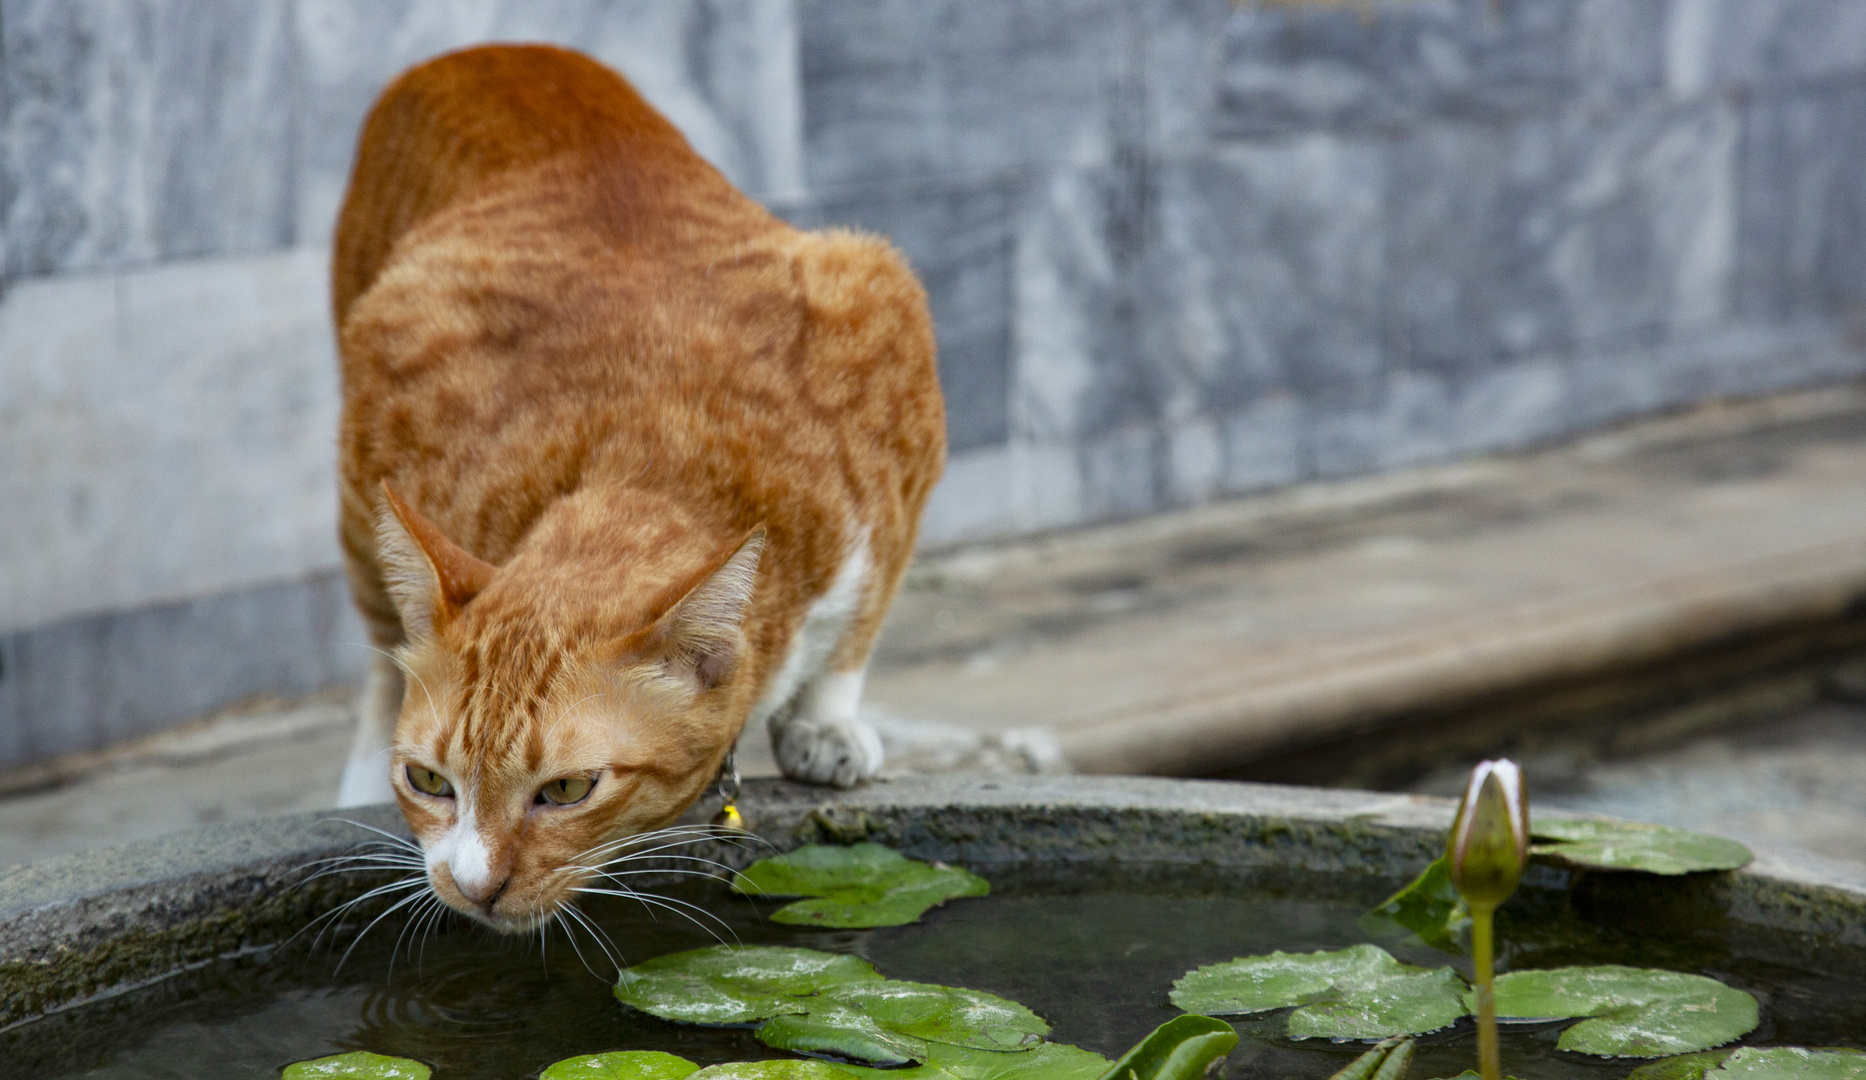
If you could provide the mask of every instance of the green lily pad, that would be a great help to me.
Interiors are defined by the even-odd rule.
[[[1588,1018],[1562,1032],[1558,1042],[1559,1049],[1610,1057],[1653,1057],[1701,1051],[1728,1043],[1754,1029],[1760,1018],[1755,997],[1707,977],[1684,973],[1608,965],[1511,972],[1495,979],[1496,1009],[1500,1018]]]
[[[1463,981],[1451,968],[1425,969],[1403,964],[1377,946],[1363,944],[1336,951],[1299,954],[1277,952],[1202,967],[1178,979],[1169,997],[1174,1005],[1188,1012],[1215,1015],[1245,1014],[1298,1005],[1287,1021],[1291,1038],[1362,1039],[1429,1032],[1448,1026],[1465,1014]]]
[[[693,1080],[854,1080],[849,1073],[827,1062],[791,1059],[727,1063],[703,1068],[692,1075]]]
[[[1823,1080],[1866,1080],[1866,1051],[1839,1048],[1813,1049],[1786,1047],[1767,1048],[1745,1047],[1669,1058],[1640,1067],[1628,1075],[1627,1080]]]
[[[539,1080],[684,1080],[700,1069],[700,1065],[674,1055],[658,1051],[621,1051],[580,1056],[556,1062],[542,1072]]]
[[[1419,1034],[1449,1026],[1466,1013],[1461,1002],[1465,985],[1461,977],[1449,967],[1434,969],[1414,969],[1417,973],[1394,976],[1367,987],[1342,988],[1343,1000],[1318,1001],[1295,1010],[1287,1020],[1287,1032],[1290,1038],[1370,1039],[1400,1034]]]
[[[1532,845],[1531,852],[1579,868],[1601,870],[1633,870],[1665,875],[1739,869],[1754,859],[1748,848],[1734,841],[1654,824],[1598,820],[1557,820],[1532,820],[1531,840],[1549,841]]]
[[[410,1059],[393,1057],[362,1051],[356,1051],[289,1064],[282,1071],[281,1080],[429,1080],[432,1071],[426,1064]]]
[[[1070,1045],[1045,1042],[1025,1052],[1008,1053],[934,1043],[927,1044],[927,1063],[906,1069],[883,1069],[850,1065],[842,1067],[864,1080],[1100,1080],[1110,1063],[1099,1054]]]
[[[760,1040],[776,1048],[809,1053],[830,1053],[844,1058],[880,1064],[900,1064],[926,1061],[928,1042],[1004,1052],[1019,1052],[1035,1046],[1050,1027],[1022,1005],[989,994],[958,988],[895,980],[881,980],[833,986],[806,1001],[807,1014],[775,1017],[758,1030]]]
[[[1210,1063],[1230,1053],[1239,1043],[1238,1034],[1229,1023],[1202,1015],[1184,1015],[1162,1024],[1110,1066],[1097,1080],[1200,1080]]]
[[[1048,1024],[1022,1005],[981,991],[897,980],[854,983],[828,988],[821,997],[865,1013],[886,1029],[930,1042],[1007,1052],[1024,1051],[1037,1044],[1050,1029]]]
[[[857,958],[798,948],[717,946],[660,957],[624,970],[614,993],[624,1003],[664,1019],[701,1024],[742,1024],[764,1020],[757,1037],[775,1048],[895,1065],[927,1061],[927,1043],[942,1043],[1006,1052],[1028,1050],[1050,1029],[1046,1023],[1018,1003],[977,991],[882,978],[870,964]]]
[[[1726,1050],[1713,1050],[1670,1057],[1641,1066],[1628,1074],[1626,1080],[1704,1080],[1707,1073],[1717,1068],[1734,1051]]]
[[[1461,936],[1470,924],[1469,908],[1450,880],[1448,860],[1441,856],[1433,862],[1412,882],[1369,911],[1363,918],[1362,922],[1396,926],[1416,935],[1429,946],[1451,952],[1463,952]],[[1372,933],[1376,926],[1367,926]]]
[[[838,928],[866,928],[914,923],[930,908],[952,898],[987,895],[990,887],[984,879],[959,868],[910,860],[894,850],[877,843],[860,843],[850,846],[810,845],[785,855],[757,861],[734,879],[733,890],[746,895],[811,897],[779,909],[770,917],[780,923]]]
[[[655,958],[623,970],[614,992],[619,1001],[652,1015],[676,1021],[712,1025],[748,1023],[784,1014],[799,1014],[808,1010],[802,999],[835,985],[882,980],[872,965],[858,958],[799,948],[767,946],[745,947],[715,946]]]
[[[814,1000],[808,1013],[776,1016],[759,1027],[757,1037],[772,1048],[810,1054],[828,1054],[847,1060],[885,1066],[899,1066],[926,1061],[929,1046],[924,1040],[887,1030],[872,1017],[857,1008]]]
[[[1866,1077],[1866,1051],[1839,1048],[1823,1049],[1744,1047],[1731,1053],[1719,1068],[1711,1074],[1713,1080],[1859,1080]]]

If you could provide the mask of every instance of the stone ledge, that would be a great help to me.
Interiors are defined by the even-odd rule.
[[[1403,881],[1439,851],[1453,807],[1449,801],[1422,797],[1222,782],[1118,778],[1040,778],[1011,782],[993,778],[926,777],[891,780],[847,793],[777,781],[752,781],[743,800],[754,828],[779,849],[810,839],[869,837],[894,844],[910,854],[991,867],[1093,863],[1226,870],[1274,869],[1357,879],[1383,888]],[[351,848],[356,832],[333,814],[314,814],[211,828],[142,843],[66,856],[0,873],[0,1028],[153,980],[218,956],[277,945],[322,910],[361,892],[373,879],[326,878],[318,889],[297,888],[305,863]],[[1594,890],[1635,919],[1721,920],[1757,948],[1788,962],[1837,964],[1833,946],[1865,946],[1866,870],[1816,859],[1764,857],[1749,870],[1682,881],[1645,879],[1634,893]],[[393,807],[353,811],[349,817],[405,835]],[[1542,887],[1566,885],[1565,876],[1541,874]]]

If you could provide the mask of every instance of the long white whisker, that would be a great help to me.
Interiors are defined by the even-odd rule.
[[[335,874],[356,873],[387,869],[425,869],[425,860],[415,859],[411,857],[393,857],[373,855],[359,855],[337,860],[321,860],[328,868],[306,877],[299,884],[305,884]],[[301,865],[299,869],[308,869],[319,864],[315,862]],[[335,866],[328,866],[332,863],[340,864]]]
[[[567,866],[560,868],[560,872],[567,870],[581,870],[607,878],[617,879],[634,876],[658,877],[663,876],[687,876],[696,877],[711,881],[721,881],[720,877],[712,872],[706,871],[675,868],[648,868],[633,870],[607,870],[600,866]]]
[[[305,932],[322,925],[309,948],[315,949],[327,931],[336,925],[342,915],[357,905],[375,897],[416,887],[424,883],[426,875],[411,875],[387,884],[376,887],[350,900],[315,918],[285,941],[280,948],[287,946]]]
[[[423,680],[402,659],[387,651],[372,645],[363,644],[362,646],[380,654],[389,659],[407,676],[420,685],[435,715],[439,717],[440,711],[431,693]]]
[[[662,855],[658,853],[686,848],[703,841],[708,838],[695,838],[662,844],[641,850],[628,850],[624,847],[610,846],[583,853],[583,857],[590,858],[644,859],[656,857],[667,858],[687,858],[702,859],[707,857],[693,854],[680,856]]]
[[[595,878],[600,878],[624,887],[628,887],[623,879],[637,876],[655,878],[670,876],[689,876],[711,881],[722,881],[718,875],[703,871],[675,869],[650,869],[613,871],[595,867],[564,867],[559,870],[575,869],[586,870]]]
[[[592,887],[575,887],[572,891],[579,893],[614,896],[634,900],[646,906],[658,907],[683,917],[715,938],[722,946],[726,943],[717,932],[683,908],[687,908],[713,920],[738,942],[738,936],[730,925],[704,909],[673,898],[648,894],[626,889],[607,889]]]
[[[571,905],[561,905],[559,910],[567,913],[585,928],[610,962],[616,973],[609,981],[613,982],[618,980],[620,971],[625,965],[621,963],[617,955],[612,949],[606,935],[590,916]],[[604,977],[591,970],[591,974],[599,979]]]
[[[638,899],[651,899],[663,905],[673,905],[696,912],[718,924],[729,933],[734,933],[730,925],[714,913],[701,906],[679,898],[634,889],[621,882],[615,882],[619,890],[628,896]],[[578,891],[590,891],[586,887]]]
[[[417,897],[416,905],[406,918],[391,948],[386,979],[392,981],[396,959],[400,952],[402,943],[426,908],[426,901],[432,896],[431,892]]]
[[[302,887],[322,878],[344,874],[365,873],[380,873],[401,870],[419,873],[425,871],[424,867],[417,865],[403,865],[377,864],[363,866],[334,868],[309,876],[299,883]]]
[[[334,971],[339,973],[349,957],[371,930],[384,919],[398,910],[412,902],[420,900],[426,893],[416,893],[397,902],[381,913],[366,926],[355,938],[339,960]]]
[[[770,843],[754,833],[708,824],[679,824],[616,838],[606,843],[612,845],[624,845],[655,842],[678,837],[713,839],[729,842]]]
[[[573,906],[565,905],[559,910],[575,921],[563,923],[568,940],[588,973],[600,980],[605,978],[593,968],[577,943],[574,927],[580,927],[591,934],[593,942],[614,965],[615,959],[609,952],[599,933],[592,927],[586,915],[578,911]]]
[[[316,866],[362,862],[396,861],[402,863],[423,863],[424,859],[419,854],[392,850],[365,850],[342,855],[312,860],[300,865],[301,869]]]
[[[431,915],[423,922],[421,949],[416,961],[418,975],[424,968],[426,943],[440,928],[452,909],[430,891],[433,902],[430,908]]]
[[[649,859],[682,860],[704,862],[710,865],[726,867],[722,862],[699,855],[663,855],[658,853],[665,851],[669,851],[688,846],[692,841],[664,845],[642,851],[628,852],[612,856],[611,851],[599,850],[585,853],[578,858],[585,860],[599,860],[608,863]]]
[[[406,849],[420,854],[422,850],[416,843],[410,840],[373,826],[347,818],[331,818],[326,820],[334,821],[353,826],[377,835],[384,841],[398,848]]]
[[[451,910],[438,895],[430,891],[429,900],[418,931],[419,947],[415,957],[418,975],[423,969],[426,944],[439,928]],[[415,944],[411,941],[411,951],[415,951]]]
[[[759,844],[769,847],[773,845],[755,834],[708,825],[675,826],[620,838],[604,843],[584,853],[583,858],[642,844],[652,844],[681,837],[687,838],[642,852],[631,853],[637,855],[645,855],[653,851],[665,850],[707,840],[711,840],[737,847]]]
[[[641,874],[665,873],[670,874],[693,874],[718,880],[732,881],[742,876],[741,871],[727,865],[710,860],[684,856],[663,856],[646,866],[627,870],[611,868],[625,867],[636,860],[625,858],[608,860],[596,863],[576,864],[592,872]],[[693,863],[713,869],[700,871],[662,864],[681,862]]]

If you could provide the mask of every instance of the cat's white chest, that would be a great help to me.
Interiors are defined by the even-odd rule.
[[[857,710],[865,674],[866,656],[852,670],[831,670],[831,664],[866,598],[872,564],[868,529],[858,529],[828,589],[810,605],[791,639],[786,654],[747,721],[768,725],[776,758],[787,777],[846,787],[877,775],[882,763],[882,747],[874,730],[858,719]]]
[[[794,700],[805,684],[821,677],[862,606],[872,563],[867,527],[858,528],[828,589],[809,606],[790,641],[785,656],[750,715],[748,723],[765,722]]]

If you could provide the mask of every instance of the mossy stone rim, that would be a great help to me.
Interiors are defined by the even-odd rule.
[[[1450,801],[1427,797],[1230,782],[1142,778],[949,776],[896,778],[845,792],[774,780],[747,782],[742,804],[758,833],[780,851],[807,843],[876,840],[917,859],[948,861],[990,874],[992,867],[1145,864],[1356,877],[1396,889],[1439,853],[1455,807]],[[221,956],[277,945],[315,916],[368,887],[365,877],[332,876],[304,888],[305,863],[349,850],[369,836],[349,821],[405,835],[398,811],[387,806],[229,824],[0,870],[0,1029]],[[1746,870],[1674,879],[1654,894],[1668,906],[1665,917],[1716,921],[1730,933],[1815,957],[1839,945],[1866,957],[1866,868],[1805,856],[1763,851]],[[770,851],[760,846],[738,853],[741,864]]]

